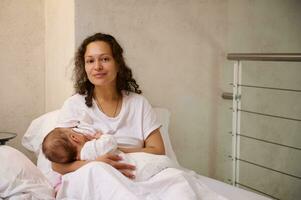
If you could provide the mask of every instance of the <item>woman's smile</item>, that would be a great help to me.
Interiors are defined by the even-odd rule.
[[[107,74],[107,72],[101,72],[93,74],[94,77],[97,78],[104,78]]]

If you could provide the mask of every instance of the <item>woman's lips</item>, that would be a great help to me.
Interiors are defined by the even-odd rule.
[[[92,75],[97,78],[101,78],[105,76],[106,76],[107,73],[103,72],[104,73],[99,73]]]

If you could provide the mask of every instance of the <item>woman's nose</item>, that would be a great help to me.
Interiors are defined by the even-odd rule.
[[[96,64],[95,68],[98,70],[102,70],[103,68],[102,62],[99,60],[97,60],[95,64]]]

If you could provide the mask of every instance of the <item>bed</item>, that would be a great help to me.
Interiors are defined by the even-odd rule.
[[[37,167],[32,164],[26,156],[17,150],[7,146],[0,146],[0,157],[1,161],[0,170],[0,198],[13,200],[16,199],[54,199],[54,191],[52,188],[60,182],[61,188],[57,193],[57,199],[147,199],[151,200],[164,199],[201,199],[192,194],[185,185],[186,184],[191,188],[199,188],[198,191],[204,193],[211,191],[224,197],[209,195],[207,199],[215,200],[220,199],[239,200],[268,200],[269,198],[250,192],[198,174],[190,170],[179,167],[182,170],[174,169],[168,169],[164,170],[146,182],[136,184],[126,178],[116,170],[114,171],[106,164],[98,162],[94,162],[84,166],[75,172],[62,176],[56,173],[51,170],[50,162],[46,159],[41,151],[41,144],[44,137],[55,125],[59,110],[56,110],[45,114],[33,120],[22,140],[22,144],[30,151],[34,152],[37,157]],[[161,131],[166,149],[166,153],[174,162],[178,164],[176,157],[170,142],[168,132],[169,114],[168,110],[161,108],[155,108],[159,120],[162,124]],[[108,177],[104,174],[109,174],[115,177],[116,182],[112,181],[108,185]],[[102,183],[90,181],[97,176],[102,173],[101,178]],[[184,173],[191,178],[184,183],[181,179]],[[14,156],[14,164],[8,161]]]

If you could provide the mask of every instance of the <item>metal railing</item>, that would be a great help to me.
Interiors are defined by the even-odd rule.
[[[252,85],[242,84],[242,61],[265,61],[288,62],[301,62],[301,53],[284,53],[280,54],[270,53],[261,54],[253,53],[238,54],[232,53],[227,55],[227,59],[235,61],[234,64],[233,84],[232,82],[233,89],[233,93],[226,92],[222,94],[222,98],[227,99],[232,99],[232,132],[230,132],[232,136],[232,155],[230,156],[232,160],[232,181],[231,181],[234,186],[241,186],[263,194],[270,197],[276,199],[280,199],[271,195],[242,183],[241,184],[239,179],[240,171],[240,162],[241,162],[255,166],[275,172],[289,177],[296,178],[301,180],[301,177],[299,176],[282,171],[274,169],[270,167],[241,158],[240,153],[240,138],[244,138],[255,141],[276,145],[283,148],[288,148],[296,150],[301,151],[301,148],[289,145],[279,143],[254,137],[249,136],[241,133],[241,113],[246,113],[254,115],[257,115],[285,120],[291,120],[301,122],[301,119],[294,118],[289,116],[285,116],[275,115],[269,113],[257,112],[251,110],[241,109],[241,102],[242,88],[252,88],[293,92],[301,93],[301,89],[296,89],[273,87],[269,87],[257,85]]]
[[[299,53],[231,53],[227,55],[227,59],[229,60],[240,61],[246,60],[244,61],[275,61],[280,62],[278,61],[289,62],[301,62],[301,54]]]

